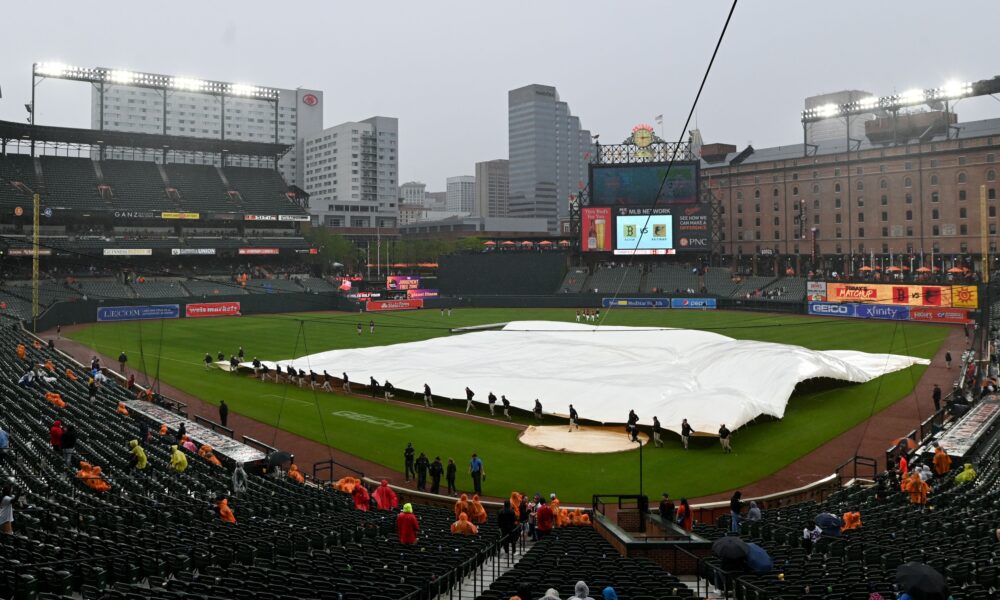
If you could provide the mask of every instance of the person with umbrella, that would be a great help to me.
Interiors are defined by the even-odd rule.
[[[824,512],[817,515],[814,520],[815,523],[821,530],[822,535],[830,537],[839,537],[841,529],[844,524],[843,520],[839,517],[828,512]]]
[[[773,560],[767,552],[760,546],[754,543],[747,543],[748,550],[746,560],[746,566],[755,573],[760,574],[765,574],[770,572],[773,568]]]
[[[899,590],[903,592],[899,600],[948,600],[951,595],[945,578],[937,571],[928,565],[917,562],[907,562],[897,567],[896,574],[896,582]]]
[[[742,570],[749,551],[747,544],[737,536],[728,535],[714,541],[712,545],[712,553],[720,559],[720,570],[715,571],[715,584],[717,588],[728,591],[731,580],[731,572]]]

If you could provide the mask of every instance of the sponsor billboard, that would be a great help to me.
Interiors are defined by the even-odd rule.
[[[818,301],[822,302],[827,300],[827,286],[826,282],[808,281],[807,283],[806,296],[808,301]]]
[[[675,253],[673,242],[673,216],[670,210],[657,208],[647,209],[640,209],[618,208],[615,223],[616,230],[614,255],[648,255],[671,254]]]
[[[715,298],[673,298],[671,301],[671,308],[680,309],[714,309],[718,306]]]
[[[439,291],[435,289],[408,289],[406,292],[407,298],[415,299],[430,298],[435,298],[439,296]]]
[[[582,211],[581,238],[582,236],[581,247],[583,252],[610,252],[612,248],[612,242],[613,222],[612,211],[610,207],[584,207]]]
[[[381,311],[404,310],[410,310],[423,308],[423,299],[403,299],[401,300],[371,300],[366,303],[366,310],[370,312]]]
[[[151,219],[160,217],[160,213],[156,211],[131,211],[117,210],[112,212],[114,219]]]
[[[11,248],[6,251],[7,256],[33,256],[33,250],[30,248]],[[49,256],[52,254],[52,250],[48,248],[39,248],[38,252],[39,256]]]
[[[906,306],[828,302],[808,302],[808,313],[812,315],[845,317],[867,319],[898,320],[909,320],[910,312],[910,307]]]
[[[968,309],[960,308],[910,308],[910,321],[942,323],[961,324],[972,323],[973,321],[969,316]]]
[[[278,248],[238,248],[238,254],[243,255],[276,255],[280,253]]]
[[[248,214],[244,216],[244,221],[275,221],[279,218],[275,215],[264,215]]]
[[[359,291],[346,294],[344,295],[348,298],[365,300],[370,299],[378,299],[382,297],[380,292]]]
[[[709,207],[704,204],[693,205],[694,206],[675,207],[674,212],[675,219],[674,232],[676,240],[675,246],[678,252],[710,251],[711,234],[709,223]]]
[[[159,216],[163,219],[197,220],[200,219],[200,213],[194,212],[161,212]]]
[[[278,215],[278,220],[281,221],[309,222],[311,219],[310,215]]]
[[[693,204],[697,202],[698,190],[699,164],[694,161],[676,161],[671,164],[659,163],[640,165],[590,165],[591,206],[642,206],[684,204]]]
[[[171,248],[171,254],[175,256],[182,255],[216,255],[216,248]]]
[[[825,302],[819,301],[812,301],[808,303],[808,313],[812,315],[826,316],[855,317],[854,304]]]
[[[618,308],[670,308],[670,300],[665,298],[602,298],[602,307],[607,308],[615,307]]]
[[[103,321],[151,320],[154,319],[177,319],[180,315],[179,304],[171,304],[168,305],[126,306],[104,307],[97,308],[97,321]]]
[[[214,302],[212,303],[199,303],[187,304],[185,308],[185,316],[189,318],[216,317],[227,316],[239,316],[241,308],[240,302]]]
[[[826,286],[826,300],[832,302],[855,302],[912,306],[932,306],[953,307],[957,290],[960,301],[959,307],[975,308],[979,305],[975,286],[950,286],[928,285],[845,283],[828,282]]]
[[[386,276],[386,290],[404,290],[419,289],[420,285],[420,278],[417,276]]]
[[[152,256],[152,249],[136,248],[106,248],[102,250],[104,256]]]

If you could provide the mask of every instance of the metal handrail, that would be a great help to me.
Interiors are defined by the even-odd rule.
[[[207,427],[215,432],[221,432],[227,435],[231,438],[235,439],[235,434],[234,430],[228,427],[201,416],[199,415],[195,415],[193,420],[197,423]]]

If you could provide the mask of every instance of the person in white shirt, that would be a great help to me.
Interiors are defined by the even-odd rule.
[[[10,483],[5,483],[0,494],[0,534],[9,535],[13,535],[13,505],[17,498]]]

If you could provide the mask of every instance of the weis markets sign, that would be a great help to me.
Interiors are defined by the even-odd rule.
[[[175,319],[180,316],[179,304],[171,304],[169,305],[131,306],[99,307],[97,310],[97,321],[157,320],[158,319]]]
[[[370,312],[401,310],[410,310],[423,308],[423,299],[404,299],[402,300],[379,300],[366,302],[366,310]]]
[[[240,316],[241,307],[240,302],[216,302],[214,303],[201,303],[187,304],[185,310],[185,316],[189,318],[218,317],[227,316]]]

